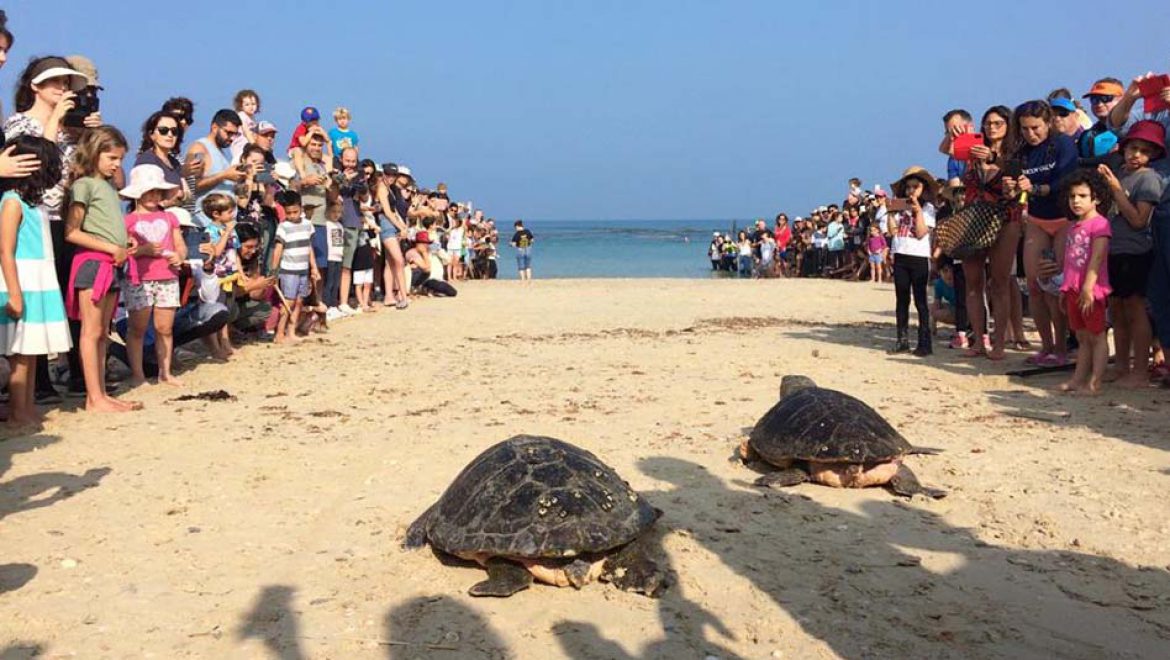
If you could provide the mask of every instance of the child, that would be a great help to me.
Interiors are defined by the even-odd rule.
[[[816,223],[816,228],[812,235],[813,255],[813,262],[812,271],[815,276],[821,276],[827,263],[828,247],[828,238],[827,229],[824,221]]]
[[[368,225],[359,235],[358,244],[355,250],[352,264],[355,293],[358,303],[358,309],[367,313],[375,312],[376,308],[372,304],[371,298],[373,286],[374,249],[370,241],[370,229]]]
[[[1105,382],[1117,380],[1121,386],[1139,388],[1148,385],[1148,367],[1152,330],[1146,310],[1146,287],[1153,260],[1153,243],[1150,227],[1152,212],[1163,194],[1162,178],[1149,166],[1149,162],[1165,156],[1165,133],[1161,124],[1153,121],[1139,121],[1133,125],[1120,144],[1124,159],[1119,178],[1106,164],[1099,165],[1098,170],[1110,187],[1113,204],[1110,220],[1112,235],[1108,260],[1109,279],[1114,288],[1109,298],[1109,309],[1113,327],[1116,352],[1115,367],[1105,375]],[[1132,368],[1130,358],[1132,348]]]
[[[41,165],[27,177],[0,179],[0,188],[5,191],[0,199],[0,299],[5,313],[0,319],[0,343],[9,359],[11,374],[9,382],[9,425],[14,427],[39,423],[40,416],[35,406],[36,356],[67,352],[72,347],[55,268],[48,221],[39,207],[45,191],[57,185],[61,177],[62,166],[57,145],[41,137],[23,135],[11,139],[5,146],[11,159],[29,155]]]
[[[884,281],[884,267],[887,255],[888,245],[879,225],[876,221],[869,227],[869,236],[866,245],[871,274],[870,282],[875,283]]]
[[[153,318],[158,369],[158,382],[178,386],[183,385],[171,372],[173,349],[173,327],[176,310],[180,305],[179,268],[187,258],[185,244],[176,216],[162,210],[162,199],[178,186],[166,182],[163,170],[156,165],[144,164],[131,169],[129,185],[119,193],[124,197],[134,200],[134,211],[124,217],[129,238],[139,246],[135,260],[140,282],[127,287],[126,306],[129,316],[126,346],[132,384],[145,384],[146,378],[143,367],[143,354],[146,331]]]
[[[277,290],[282,307],[274,339],[275,343],[297,343],[296,330],[300,316],[303,299],[310,293],[311,281],[320,281],[320,274],[310,246],[314,227],[303,219],[300,195],[292,190],[279,193],[277,201],[283,209],[285,216],[277,229],[270,273],[278,273],[279,286]]]
[[[344,229],[340,221],[342,214],[342,207],[340,203],[332,203],[327,205],[326,212],[326,230],[328,239],[327,260],[327,266],[322,293],[323,301],[327,308],[326,316],[329,321],[348,316],[354,312],[343,312],[339,305],[345,302],[345,309],[349,309],[348,301],[339,301],[341,273],[344,255]]]
[[[938,322],[950,324],[955,324],[956,301],[955,296],[953,263],[945,262],[939,265],[939,275],[934,282],[934,300],[930,306],[930,318],[932,335],[938,335]]]
[[[329,138],[335,155],[340,156],[346,148],[358,149],[359,141],[358,134],[349,128],[351,117],[349,110],[344,107],[339,107],[334,110],[333,116],[336,126],[329,130]]]
[[[204,215],[213,221],[206,227],[212,246],[212,257],[209,266],[215,277],[219,279],[222,290],[219,302],[226,304],[229,292],[233,291],[238,278],[238,241],[235,233],[237,205],[233,198],[225,194],[211,194],[203,199],[202,208]],[[227,360],[235,353],[230,341],[230,325],[225,324],[220,330],[204,338],[214,357]]]
[[[1110,199],[1109,185],[1100,173],[1092,170],[1077,170],[1068,177],[1065,186],[1065,197],[1070,217],[1076,221],[1067,236],[1063,269],[1062,306],[1066,311],[1070,329],[1075,331],[1079,344],[1075,375],[1058,388],[1062,391],[1096,395],[1099,391],[1108,358],[1105,314],[1107,297],[1111,291],[1106,263],[1111,235],[1110,221],[1100,215],[1099,208]]]
[[[760,261],[758,277],[765,278],[772,278],[775,274],[775,264],[776,242],[771,232],[767,231],[762,233],[760,245]]]
[[[260,111],[260,100],[258,95],[254,90],[244,89],[237,92],[233,100],[233,106],[241,120],[240,133],[232,143],[231,150],[233,157],[233,163],[239,162],[243,150],[246,145],[255,142],[257,123],[255,117]]]
[[[319,124],[320,118],[319,110],[312,106],[304,107],[300,114],[301,122],[294,130],[288,148],[288,155],[298,175],[302,177],[306,176],[305,169],[305,150],[314,136],[319,136],[325,145],[331,145],[328,136]]]

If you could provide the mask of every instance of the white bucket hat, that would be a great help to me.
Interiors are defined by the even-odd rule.
[[[138,199],[145,193],[151,190],[173,190],[179,186],[166,182],[164,173],[160,166],[151,164],[137,165],[130,171],[130,183],[118,193],[122,196],[131,199]]]

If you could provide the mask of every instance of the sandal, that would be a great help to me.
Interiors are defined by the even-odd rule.
[[[1055,354],[1048,354],[1043,358],[1039,364],[1039,366],[1048,367],[1062,367],[1069,364],[1067,357]]]
[[[1040,351],[1035,353],[1024,360],[1025,364],[1036,366],[1043,365],[1048,358],[1053,356],[1046,352]]]
[[[1026,351],[1032,349],[1032,344],[1027,340],[1017,340],[1012,343],[1016,350]]]

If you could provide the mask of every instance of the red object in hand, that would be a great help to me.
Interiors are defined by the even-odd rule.
[[[970,152],[971,148],[975,146],[984,145],[984,140],[983,135],[979,133],[963,133],[956,136],[952,142],[952,152],[954,159],[962,161],[967,161],[971,159]]]
[[[1144,100],[1144,109],[1147,114],[1151,114],[1164,110],[1170,110],[1170,104],[1167,104],[1161,97],[1162,90],[1170,86],[1170,74],[1161,74],[1163,75],[1152,76],[1144,80],[1139,83],[1139,88]]]

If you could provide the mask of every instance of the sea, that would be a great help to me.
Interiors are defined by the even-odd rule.
[[[532,266],[534,279],[599,278],[706,278],[729,277],[734,273],[712,271],[706,252],[715,231],[724,233],[749,227],[752,220],[566,220],[546,221],[525,219],[525,226],[533,233],[535,240],[532,251]],[[499,278],[517,279],[515,252],[510,243],[513,227],[508,223],[500,223]]]

